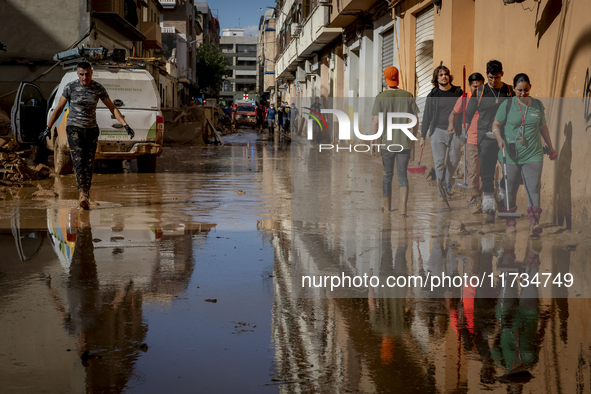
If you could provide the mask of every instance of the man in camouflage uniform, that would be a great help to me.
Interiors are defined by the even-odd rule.
[[[92,80],[93,71],[90,64],[82,61],[77,68],[78,80],[68,83],[64,88],[59,103],[50,118],[41,140],[49,135],[51,128],[64,109],[68,101],[70,105],[67,121],[66,131],[79,192],[79,206],[84,209],[89,209],[89,198],[95,154],[100,131],[96,119],[96,109],[99,98],[125,128],[132,139],[135,135],[134,131],[127,124],[120,112],[111,101],[105,88],[99,83]]]

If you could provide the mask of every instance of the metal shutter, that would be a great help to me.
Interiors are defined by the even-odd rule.
[[[425,98],[432,89],[431,81],[433,72],[433,51],[434,29],[434,7],[431,6],[417,14],[416,27],[416,59],[415,63],[416,77],[416,96],[424,98],[416,100],[420,111],[420,117],[422,121],[423,110],[426,102]]]
[[[383,72],[388,66],[393,66],[394,52],[394,41],[393,28],[386,31],[383,35],[382,58],[382,73],[381,75],[382,81],[384,84],[383,76]]]

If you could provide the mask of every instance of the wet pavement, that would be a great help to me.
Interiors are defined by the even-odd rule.
[[[247,131],[224,138],[226,146],[167,146],[154,174],[138,174],[134,170],[94,175],[91,197],[100,204],[89,212],[77,211],[74,175],[39,182],[60,195],[57,199],[33,199],[34,187],[23,188],[12,200],[0,202],[0,393],[211,393],[472,392],[591,392],[591,302],[588,235],[547,224],[539,241],[528,238],[527,219],[519,219],[517,234],[506,233],[504,222],[491,223],[466,211],[464,198],[453,197],[450,210],[437,201],[437,188],[422,176],[411,175],[410,216],[404,221],[396,211],[384,216],[381,207],[381,161],[368,155],[320,155],[303,140],[275,139]],[[357,287],[350,289],[302,288],[302,275],[375,275],[380,277],[430,274],[441,271],[458,274],[495,273],[495,282],[484,286],[441,287],[430,293],[414,288]],[[573,275],[574,285],[510,288],[499,286],[499,274],[544,273]]]

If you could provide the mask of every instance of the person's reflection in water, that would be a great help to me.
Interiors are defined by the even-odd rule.
[[[524,383],[530,380],[532,376],[529,371],[538,363],[541,345],[551,313],[547,311],[541,311],[537,286],[522,286],[520,291],[516,283],[513,287],[506,279],[505,285],[500,291],[495,313],[496,318],[495,339],[492,343],[491,354],[496,363],[506,369],[506,373],[500,377],[499,381],[509,383],[508,392],[522,392]],[[531,277],[538,272],[540,265],[541,242],[529,240],[524,263],[514,261],[515,251],[515,235],[508,233],[502,256],[499,260],[499,270],[509,273],[511,268],[520,268],[519,273],[524,271]]]
[[[480,372],[480,382],[487,385],[496,383],[496,376],[495,364],[490,349],[494,345],[496,328],[495,308],[498,294],[498,290],[491,286],[490,281],[485,281],[482,287],[478,287],[475,292],[474,309],[474,345],[481,359],[482,365]],[[493,245],[489,239],[481,239],[474,253],[475,258],[478,260],[478,273],[493,272]]]
[[[372,370],[376,387],[374,391],[379,392],[389,392],[396,389],[404,391],[408,387],[415,387],[420,392],[432,392],[436,384],[433,375],[426,373],[420,343],[408,333],[412,323],[413,307],[408,303],[406,298],[410,296],[408,287],[392,287],[379,285],[376,289],[370,287],[368,297],[370,324],[377,340],[374,344],[379,349],[369,368]],[[384,216],[382,228],[381,251],[378,272],[371,273],[380,277],[380,283],[386,283],[387,277],[405,277],[409,276],[407,259],[408,243],[407,224],[405,220],[400,220],[394,227],[389,216]],[[395,233],[395,244],[392,240]]]
[[[404,330],[406,287],[390,287],[386,286],[378,289],[379,301],[375,297],[375,291],[371,286],[369,295],[370,317],[372,325],[382,336],[381,350],[380,354],[383,365],[392,363],[394,356],[395,342],[402,337]],[[405,221],[401,219],[398,230],[396,250],[393,254],[392,235],[393,231],[389,217],[384,215],[382,231],[381,258],[379,270],[380,282],[385,282],[389,276],[407,276],[407,266],[406,255],[408,244]]]
[[[87,333],[96,329],[99,323],[97,313],[100,309],[98,272],[95,260],[91,226],[88,212],[78,210],[78,225],[75,246],[69,270],[68,293],[68,302],[70,310],[66,326],[70,334],[78,335],[78,344],[80,353],[91,350],[86,348],[87,342],[85,337]],[[85,365],[87,359],[83,358],[83,362]]]
[[[452,250],[450,247],[449,220],[444,213],[446,208],[440,208],[438,217],[436,219],[434,235],[432,239],[432,245],[429,258],[427,264],[427,269],[431,276],[439,276],[443,275],[450,276],[457,274],[457,263],[455,259],[452,255]],[[439,296],[443,296],[454,288],[450,286],[449,281],[434,291]]]
[[[67,291],[69,313],[65,313],[66,309],[56,294],[52,294],[58,311],[62,314],[67,332],[76,338],[76,345],[82,364],[86,369],[86,392],[117,393],[122,392],[133,373],[134,364],[140,350],[146,351],[148,346],[142,343],[148,330],[142,320],[142,292],[134,287],[133,282],[115,283],[101,286],[94,251],[92,232],[88,211],[78,210],[78,227],[74,250],[70,264]]]

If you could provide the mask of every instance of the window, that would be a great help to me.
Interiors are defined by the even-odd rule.
[[[241,45],[237,45],[237,52],[240,53],[256,53],[256,45],[249,45],[243,44]]]

